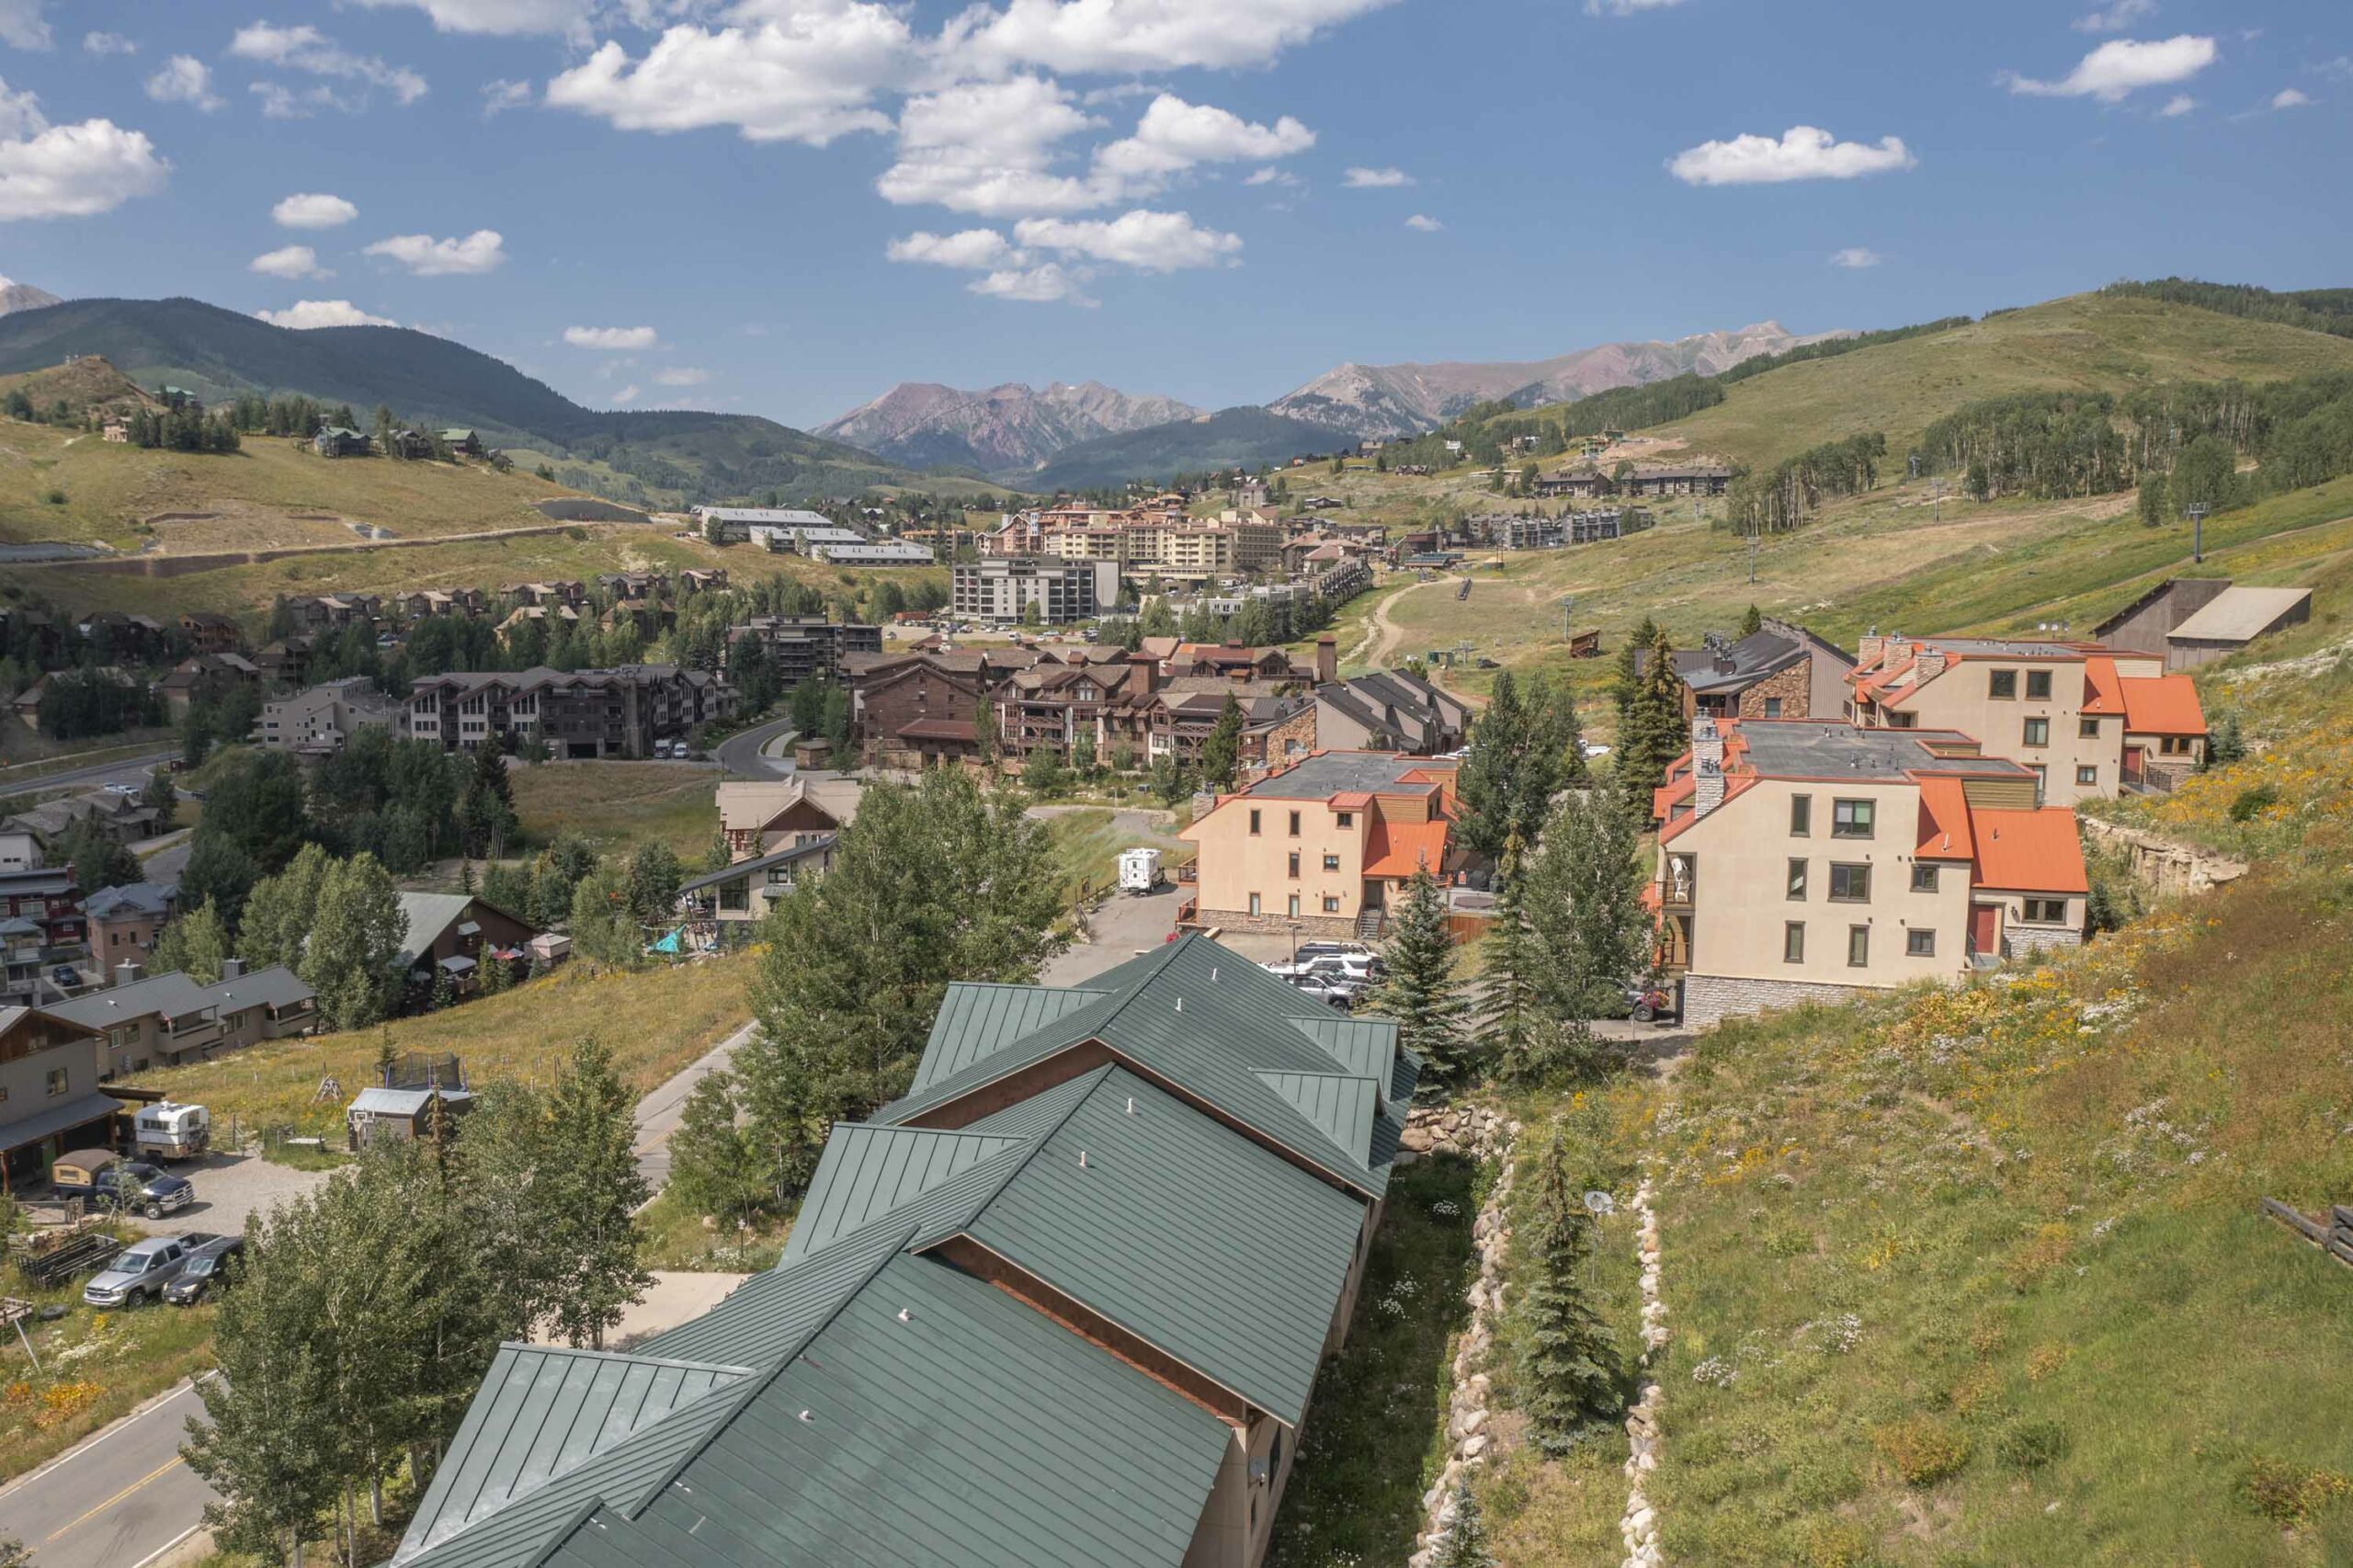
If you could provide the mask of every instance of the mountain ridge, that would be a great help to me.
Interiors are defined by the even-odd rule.
[[[1074,385],[1056,381],[1039,390],[1022,382],[1006,382],[978,390],[961,390],[933,382],[902,382],[870,402],[814,427],[813,433],[913,467],[966,468],[1010,476],[1037,472],[1065,448],[1091,439],[1195,417],[1203,411],[1174,398],[1152,394],[1130,394],[1092,380]]]
[[[18,282],[0,275],[0,317],[17,312],[45,308],[63,302],[61,297],[33,285]]]

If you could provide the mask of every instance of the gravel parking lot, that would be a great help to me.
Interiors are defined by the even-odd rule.
[[[135,1217],[133,1221],[153,1234],[182,1234],[192,1232],[229,1234],[241,1233],[249,1213],[265,1212],[290,1197],[312,1191],[327,1178],[329,1172],[302,1170],[267,1162],[258,1154],[235,1154],[216,1151],[197,1161],[174,1162],[165,1168],[191,1181],[197,1199],[189,1207],[153,1222]]]

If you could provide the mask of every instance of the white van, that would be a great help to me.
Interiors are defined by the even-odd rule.
[[[209,1147],[210,1119],[208,1108],[195,1104],[178,1104],[166,1100],[141,1107],[135,1116],[134,1153],[162,1159],[191,1158],[203,1154]]]

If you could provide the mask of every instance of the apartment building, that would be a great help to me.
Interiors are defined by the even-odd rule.
[[[1053,626],[1093,618],[1119,603],[1121,573],[1113,561],[1071,561],[1051,556],[996,556],[954,565],[951,570],[951,613],[960,619],[1008,622],[1020,622],[1032,609],[1040,622]]]
[[[1710,633],[1699,649],[1675,652],[1672,663],[1683,685],[1683,706],[1686,722],[1700,716],[1769,719],[1832,718],[1845,715],[1855,658],[1799,625],[1767,618],[1758,631],[1738,639]],[[1637,650],[1638,660],[1647,657],[1647,651]]]
[[[540,740],[559,758],[647,757],[657,741],[684,735],[697,726],[726,717],[733,694],[722,677],[707,672],[658,664],[564,672],[543,667],[517,672],[456,672],[415,679],[404,710],[404,730],[412,738],[438,741],[446,749],[472,750],[488,744],[513,750]]]
[[[1977,738],[1986,755],[2012,759],[2033,772],[2041,803],[2063,805],[2131,790],[2167,790],[2203,762],[2207,729],[2195,686],[2186,675],[2166,675],[2162,657],[2117,651],[2097,643],[1954,637],[1871,636],[1863,638],[1850,679],[1847,714],[1857,724],[1870,728],[1949,730]]]
[[[229,959],[219,982],[204,986],[179,971],[146,978],[141,964],[128,960],[115,966],[113,985],[51,1006],[51,1014],[105,1037],[101,1078],[212,1059],[226,1051],[307,1032],[315,1022],[314,993],[282,964],[246,973],[241,960]]]
[[[1375,752],[1322,751],[1224,797],[1179,834],[1198,847],[1199,920],[1204,925],[1241,930],[1325,936],[1379,936],[1385,913],[1420,869],[1443,878],[1460,868],[1461,855],[1453,839],[1455,762]]]
[[[125,960],[145,964],[163,928],[178,912],[177,883],[142,881],[104,888],[90,895],[84,903],[89,950],[101,978]]]
[[[760,641],[783,690],[790,690],[806,679],[838,681],[845,677],[847,661],[856,655],[882,653],[883,635],[881,626],[835,623],[823,616],[758,616],[728,630],[730,645],[754,639]]]
[[[1948,729],[1868,730],[1836,721],[1700,719],[1692,723],[1692,749],[1672,766],[1654,802],[1661,827],[1656,888],[1666,970],[1681,979],[1685,1019],[1691,1023],[1927,980],[1951,981],[2028,950],[2081,941],[2088,887],[2072,809],[2036,804],[2036,778],[2024,764],[1984,755],[1973,737]]]
[[[870,766],[915,770],[944,761],[962,761],[978,756],[979,715],[998,687],[1015,672],[1037,663],[1036,653],[1027,650],[990,648],[854,657],[847,662],[854,733],[861,758]]]
[[[124,1105],[100,1092],[104,1042],[96,1032],[51,1010],[12,1006],[0,1007],[0,1174],[7,1191],[20,1191],[42,1179],[51,1162],[66,1152],[110,1142],[114,1119]]]
[[[397,733],[404,710],[403,702],[378,690],[372,677],[358,676],[324,683],[295,695],[264,702],[258,732],[258,743],[267,749],[290,751],[304,756],[325,756],[341,751],[361,729],[381,727]]]

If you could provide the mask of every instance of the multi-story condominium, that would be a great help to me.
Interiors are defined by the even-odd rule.
[[[1987,755],[2013,759],[2034,773],[2041,802],[2062,804],[2142,789],[2167,790],[2203,761],[2207,730],[2196,687],[2187,675],[2165,675],[2161,656],[2119,652],[2097,643],[1947,637],[1864,637],[1850,680],[1849,718],[1870,728],[1952,730],[1977,739]]]
[[[1347,1339],[1420,1064],[1387,1020],[1343,1018],[1209,938],[1192,935],[1071,988],[954,983],[947,989],[908,1095],[865,1121],[834,1123],[781,1260],[704,1314],[620,1353],[515,1344],[501,1347],[392,1555],[400,1568],[467,1568],[486,1563],[954,1563],[982,1568],[1256,1568],[1265,1561],[1312,1408],[1317,1369]]]
[[[1118,604],[1120,573],[1116,562],[1108,561],[1067,561],[1055,557],[989,557],[976,562],[956,563],[951,572],[951,612],[960,619],[1020,622],[1033,607],[1043,624],[1061,624],[1093,617]]]
[[[281,964],[247,973],[241,960],[228,959],[218,982],[206,986],[178,971],[146,978],[139,962],[126,960],[115,966],[112,985],[51,1006],[51,1014],[105,1037],[101,1077],[205,1060],[264,1040],[307,1033],[315,1021],[314,992]]]
[[[1699,716],[1773,719],[1834,718],[1845,715],[1855,658],[1801,626],[1768,619],[1757,632],[1736,640],[1711,633],[1699,649],[1675,652],[1672,663],[1683,685],[1683,715],[1687,721]]]
[[[782,689],[789,690],[806,679],[841,680],[847,672],[847,662],[854,655],[881,653],[884,645],[880,626],[834,623],[823,616],[758,616],[728,631],[731,645],[756,637],[763,645]]]
[[[1831,999],[1923,980],[1953,980],[2025,950],[2080,941],[2088,886],[2072,809],[2036,804],[2036,778],[2023,764],[1983,755],[1974,738],[1951,730],[1866,730],[1837,721],[1701,720],[1693,722],[1692,749],[1672,766],[1654,804],[1662,822],[1656,886],[1666,970],[1681,977],[1685,1019],[1694,1023],[1812,999]]]
[[[104,1077],[104,1040],[96,1031],[45,1009],[12,1006],[0,1008],[0,1162],[9,1191],[21,1192],[39,1186],[54,1159],[65,1153],[110,1142],[115,1119],[126,1107],[99,1090]]]
[[[1442,878],[1457,868],[1461,854],[1452,841],[1454,762],[1378,752],[1318,752],[1221,800],[1180,834],[1198,846],[1199,919],[1204,924],[1244,930],[1378,936],[1385,912],[1419,869]]]
[[[371,677],[358,676],[325,683],[295,695],[264,703],[257,741],[265,748],[290,751],[305,756],[327,756],[341,751],[360,730],[376,726],[398,731],[404,708],[400,700],[378,691]]]
[[[438,741],[446,749],[472,750],[488,744],[512,750],[540,740],[559,758],[649,757],[655,741],[681,736],[696,726],[723,718],[732,709],[733,690],[716,675],[665,664],[563,672],[543,667],[517,672],[464,672],[421,677],[413,683],[403,722],[409,737]]]
[[[177,913],[177,884],[142,881],[103,888],[87,898],[84,904],[91,958],[101,980],[124,960],[145,964],[163,928]]]

